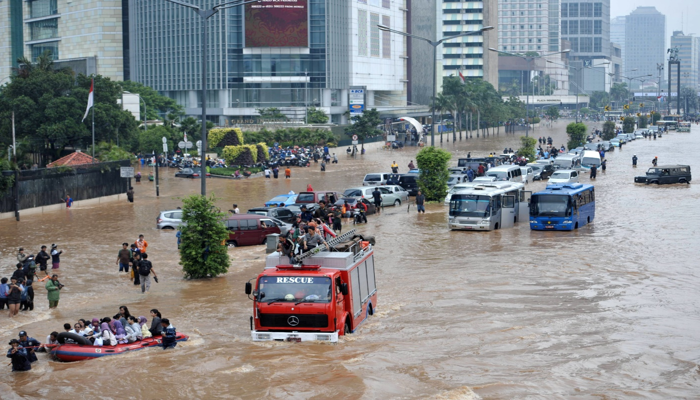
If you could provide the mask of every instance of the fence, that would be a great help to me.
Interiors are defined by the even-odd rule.
[[[63,198],[69,195],[76,201],[101,197],[124,193],[127,191],[127,179],[120,177],[120,166],[131,166],[128,160],[113,162],[82,165],[70,169],[60,168],[49,168],[27,171],[20,171],[18,185],[20,210],[57,204],[61,203]],[[14,203],[14,188],[10,188],[0,199],[0,213],[11,212],[15,210]]]

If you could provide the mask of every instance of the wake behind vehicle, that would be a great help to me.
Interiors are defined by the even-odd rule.
[[[267,256],[265,269],[254,281],[245,283],[245,292],[253,302],[253,313],[250,319],[252,341],[288,341],[293,342],[312,341],[337,342],[340,336],[351,334],[377,310],[377,291],[373,245],[373,239],[365,239],[352,230],[327,242],[333,251],[327,251],[325,246],[311,250],[298,256],[295,264],[291,264],[289,258],[276,252]]]
[[[593,221],[595,216],[595,194],[593,185],[574,183],[548,185],[546,190],[533,194],[530,203],[530,230],[572,230],[580,228]]]
[[[652,167],[647,171],[645,176],[639,176],[635,177],[635,183],[642,183],[649,184],[653,183],[658,184],[667,184],[684,183],[689,184],[691,180],[691,170],[689,165],[663,165],[662,166]]]
[[[199,168],[185,168],[175,174],[175,177],[191,178],[192,179],[197,178],[201,176],[201,169]],[[205,176],[210,177],[210,173],[207,172]]]
[[[520,219],[526,218],[527,204],[523,183],[501,182],[482,184],[473,187],[460,190],[451,195],[448,222],[448,227],[452,230],[494,230],[512,227]],[[519,217],[522,212],[522,218]]]

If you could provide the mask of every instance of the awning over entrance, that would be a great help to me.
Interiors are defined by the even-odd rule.
[[[409,122],[413,127],[419,135],[419,142],[423,140],[423,128],[421,123],[415,119],[410,117],[400,117],[399,120]]]

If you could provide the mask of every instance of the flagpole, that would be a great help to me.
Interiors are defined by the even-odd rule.
[[[94,164],[95,160],[95,133],[94,112],[94,78],[92,78],[92,87],[93,91],[92,95],[93,95],[92,116],[92,161]]]

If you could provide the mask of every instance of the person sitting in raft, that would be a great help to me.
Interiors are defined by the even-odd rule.
[[[106,346],[116,346],[117,344],[117,340],[115,336],[110,329],[109,325],[106,321],[101,324],[101,336],[103,340],[103,345]]]
[[[119,344],[125,344],[129,342],[126,338],[126,332],[122,324],[119,320],[113,320],[114,326],[116,331],[115,336],[116,339]]]
[[[128,319],[129,323],[126,327],[126,338],[129,343],[133,343],[133,342],[142,340],[141,327],[138,322],[137,318],[130,315]]]
[[[147,338],[152,337],[152,335],[147,325],[147,319],[144,315],[139,317],[139,322],[141,329],[141,334],[142,338]]]
[[[177,346],[176,335],[176,329],[170,322],[168,318],[162,318],[161,323],[163,330],[163,336],[162,341],[163,349],[173,348]]]

